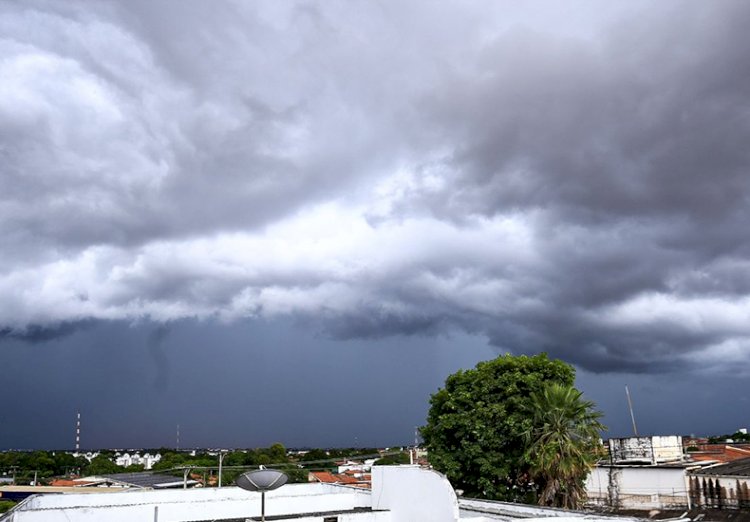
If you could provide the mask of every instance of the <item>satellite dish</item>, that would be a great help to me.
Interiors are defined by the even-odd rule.
[[[243,489],[250,491],[257,491],[261,492],[261,521],[265,521],[265,492],[279,488],[288,481],[288,476],[284,473],[280,471],[261,467],[261,469],[244,473],[235,480],[236,484]]]
[[[259,469],[242,474],[236,480],[236,484],[243,489],[250,491],[258,491],[263,492],[276,489],[287,483],[289,477],[281,471],[270,469]]]

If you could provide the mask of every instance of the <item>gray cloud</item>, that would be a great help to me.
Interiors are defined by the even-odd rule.
[[[363,3],[207,4],[199,2],[51,3],[0,4],[0,172],[0,229],[5,245],[0,263],[0,325],[8,335],[27,335],[31,325],[57,325],[89,320],[154,320],[288,316],[316,323],[325,334],[343,338],[438,333],[454,329],[485,335],[500,349],[521,352],[548,351],[593,371],[652,371],[745,368],[750,360],[747,223],[749,186],[748,43],[745,33],[750,11],[743,1],[705,4],[622,2],[600,12],[586,1],[556,7],[541,3],[500,3],[475,7],[447,4],[438,12],[418,2],[390,6]]]

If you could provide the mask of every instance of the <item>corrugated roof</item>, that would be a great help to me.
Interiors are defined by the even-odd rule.
[[[694,474],[701,475],[708,475],[715,476],[719,475],[734,476],[750,476],[750,458],[746,458],[744,459],[737,460],[727,463],[709,467],[694,472]]]

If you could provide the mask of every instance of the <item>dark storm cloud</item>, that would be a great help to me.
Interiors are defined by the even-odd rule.
[[[41,343],[66,337],[76,332],[92,327],[94,322],[89,320],[88,321],[66,322],[50,325],[39,325],[35,324],[27,325],[22,329],[18,330],[7,327],[0,329],[0,344],[3,339],[10,340],[18,340],[30,343]]]
[[[54,3],[0,3],[0,178],[0,232],[6,240],[0,264],[0,324],[8,336],[27,331],[30,324],[54,326],[93,318],[165,321],[188,318],[293,317],[339,339],[439,333],[457,328],[486,337],[500,350],[551,353],[595,371],[745,370],[750,359],[750,244],[747,238],[750,150],[748,5],[743,2],[685,3],[615,2],[602,11],[595,2],[456,5],[337,3],[259,4],[186,2]],[[165,374],[160,342],[151,349],[159,376]]]

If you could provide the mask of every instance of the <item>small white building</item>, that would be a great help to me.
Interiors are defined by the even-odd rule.
[[[364,473],[369,472],[373,464],[376,459],[370,459],[367,461],[361,462],[351,461],[347,461],[338,465],[337,473],[344,473],[348,471],[352,471],[360,473]]]
[[[678,509],[691,507],[687,471],[697,466],[689,463],[675,463],[673,464],[641,465],[631,464],[599,464],[590,473],[586,481],[587,498],[590,504],[615,508],[638,509]]]
[[[89,463],[101,453],[97,451],[95,452],[88,451],[90,452],[83,453],[75,452],[69,453],[74,457],[84,457]]]
[[[619,508],[634,509],[680,509],[692,507],[688,472],[713,464],[710,462],[690,462],[682,449],[682,438],[678,436],[651,436],[613,439],[608,440],[610,459],[608,463],[600,462],[589,475],[586,482],[587,497],[590,504]]]
[[[611,461],[615,463],[631,463],[638,462],[654,464],[684,460],[682,436],[657,436],[614,438],[608,440],[608,444]]]
[[[142,456],[138,453],[131,454],[127,452],[123,454],[116,454],[114,461],[118,466],[127,467],[134,465],[143,465],[145,470],[151,470],[154,464],[155,464],[161,460],[161,454],[151,455],[150,453],[146,453]]]

